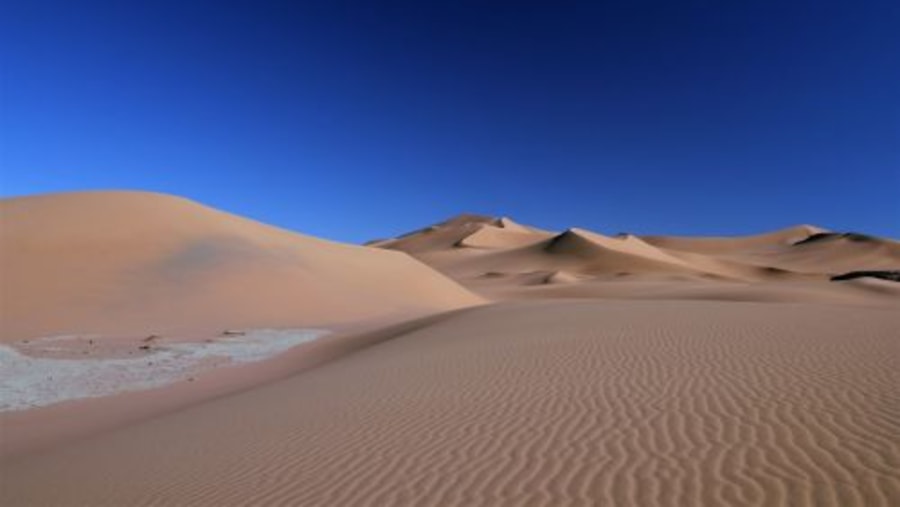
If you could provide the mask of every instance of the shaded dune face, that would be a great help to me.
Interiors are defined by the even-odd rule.
[[[867,242],[878,241],[876,237],[855,233],[842,233],[820,232],[811,235],[808,237],[794,243],[794,245],[799,245],[823,241],[831,241],[844,239],[855,242]]]
[[[836,235],[830,239],[798,243],[786,250],[779,260],[786,268],[801,271],[817,271],[825,267],[831,275],[847,271],[862,270],[887,270],[900,268],[900,242],[887,239],[867,236],[862,240],[846,234]]]
[[[580,228],[572,228],[557,234],[518,224],[507,218],[493,218],[475,215],[463,215],[393,240],[382,240],[375,246],[406,251],[471,288],[500,298],[545,294],[552,297],[554,293],[543,291],[538,285],[576,284],[585,288],[580,291],[586,295],[594,283],[613,280],[722,282],[737,283],[824,283],[834,275],[851,271],[896,269],[900,264],[900,242],[853,233],[833,233],[812,225],[801,225],[759,235],[738,237],[710,237],[638,236],[627,234],[608,236]],[[554,272],[568,273],[558,277],[548,276]],[[514,295],[516,286],[525,290]],[[594,292],[607,294],[606,287]],[[791,293],[800,296],[803,290]]]
[[[146,333],[222,329],[226,327],[294,327],[368,318],[394,313],[423,313],[445,310],[478,303],[480,298],[403,253],[346,245],[296,234],[222,212],[173,196],[138,192],[86,192],[0,200],[0,268],[4,276],[0,283],[5,340],[61,333]]]
[[[595,270],[616,270],[640,268],[646,270],[661,270],[675,272],[691,270],[684,262],[632,236],[617,238],[608,237],[580,229],[570,229],[548,241],[544,248],[549,254],[574,256],[584,260],[588,266],[595,266]]]
[[[601,505],[680,506],[688,505],[893,506],[900,500],[900,456],[896,354],[897,313],[876,309],[711,302],[542,302],[492,305],[460,312],[404,333],[302,375],[240,395],[216,401],[9,466],[4,471],[8,484],[0,497],[6,504],[145,505]]]

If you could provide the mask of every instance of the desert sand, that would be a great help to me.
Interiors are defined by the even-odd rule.
[[[900,505],[900,283],[866,277],[832,282],[831,277],[849,271],[899,269],[900,242],[805,225],[745,238],[691,238],[603,234],[578,227],[554,233],[501,218],[464,215],[397,238],[372,242],[367,248],[340,245],[274,229],[175,198],[151,194],[95,193],[51,196],[3,202],[3,244],[3,282],[3,340],[25,354],[23,341],[61,334],[93,333],[105,348],[93,360],[104,361],[145,333],[158,332],[178,344],[227,328],[316,328],[330,333],[258,362],[217,367],[193,381],[1,414],[0,505],[746,505]],[[175,312],[160,303],[141,304],[147,286],[195,312]],[[238,252],[205,246],[193,255],[191,244],[221,237],[240,238]],[[171,259],[188,258],[189,274],[171,276]],[[129,213],[113,214],[111,226],[98,227],[109,215],[110,202]],[[249,296],[240,288],[257,282],[264,288]],[[8,304],[19,292],[29,297]]]

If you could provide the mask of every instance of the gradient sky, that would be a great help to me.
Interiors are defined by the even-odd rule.
[[[6,0],[0,7],[2,98],[0,112],[0,194],[7,196],[82,189],[146,189],[182,195],[229,211],[318,236],[354,242],[401,233],[465,211],[502,215],[551,229],[579,226],[607,233],[745,234],[801,223],[900,237],[900,5],[897,1],[788,1],[456,2],[76,1]]]

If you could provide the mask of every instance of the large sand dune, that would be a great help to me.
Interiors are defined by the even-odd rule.
[[[900,406],[897,333],[900,315],[884,310],[818,306],[719,302],[583,302],[561,301],[494,305],[465,311],[413,330],[293,378],[9,464],[4,470],[4,505],[622,505],[892,506],[900,503]]]
[[[389,314],[413,314],[440,311],[478,303],[479,298],[405,254],[341,244],[293,233],[212,209],[184,199],[158,194],[134,192],[85,192],[0,200],[0,309],[2,313],[2,340],[61,334],[129,334],[205,332],[233,327],[296,327],[371,318]]]

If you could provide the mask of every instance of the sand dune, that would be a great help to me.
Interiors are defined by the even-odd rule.
[[[189,361],[202,376],[153,389],[0,414],[0,504],[16,506],[267,505],[690,505],[891,506],[900,504],[900,354],[900,283],[866,277],[831,282],[833,274],[898,269],[900,248],[895,240],[800,226],[757,236],[722,238],[608,236],[576,227],[557,234],[491,216],[463,215],[400,237],[357,248],[294,234],[167,195],[120,192],[53,195],[0,202],[3,338],[9,340],[59,333],[111,333],[133,338],[152,333],[216,333],[200,344],[173,340],[156,352],[161,373],[181,380]],[[111,392],[89,373],[107,371],[138,383],[158,380],[149,356],[110,359],[102,368],[86,368],[90,358],[66,359],[64,377],[86,385],[91,396]],[[208,355],[222,357],[222,329],[309,327],[340,331],[316,338],[285,329],[246,335],[237,356],[256,358],[305,339],[276,358],[206,371]],[[12,357],[21,373],[7,383],[18,389],[29,378],[47,394],[63,395],[50,378],[55,361],[28,356],[40,345],[70,338],[19,341]],[[92,339],[78,335],[72,342],[80,347]]]
[[[552,254],[573,256],[585,259],[588,263],[587,271],[591,270],[606,272],[626,269],[639,270],[652,270],[657,269],[676,272],[691,269],[686,263],[652,246],[633,236],[609,237],[582,229],[573,228],[567,230],[551,239],[543,249]]]
[[[711,286],[700,291],[713,294],[724,288],[724,293],[734,293],[734,282],[763,284],[820,282],[818,289],[786,290],[787,299],[818,301],[834,299],[829,295],[841,289],[828,285],[831,276],[849,271],[896,269],[900,264],[900,243],[893,240],[855,234],[832,233],[815,226],[803,225],[754,236],[697,238],[660,236],[640,237],[628,234],[607,236],[581,228],[571,228],[556,234],[519,225],[508,230],[498,226],[500,219],[477,215],[463,215],[393,240],[381,241],[375,246],[405,251],[483,295],[496,298],[534,297],[537,292],[548,296],[575,291],[582,295],[593,293],[599,297],[608,297],[619,285],[601,286],[592,282],[624,279],[650,281],[728,283],[731,287]],[[577,289],[567,287],[544,291],[534,288],[542,273],[547,284],[579,284]],[[755,301],[769,289],[747,288],[746,294],[738,297]],[[548,274],[564,271],[572,276],[554,278]],[[629,288],[621,294],[629,298],[636,293]],[[680,294],[682,287],[673,287],[669,294]],[[815,290],[821,290],[825,295],[819,298]],[[858,293],[846,299],[859,299]]]
[[[821,272],[825,270],[835,274],[845,271],[895,269],[900,265],[900,242],[882,238],[870,237],[863,239],[852,239],[844,235],[837,235],[829,239],[802,242],[781,250],[777,259],[765,259],[787,269],[806,272]]]
[[[830,275],[856,269],[890,269],[900,265],[900,242],[889,239],[852,233],[834,233],[812,226],[799,226],[772,233],[742,238],[695,238],[653,237],[644,238],[650,243],[673,250],[698,254],[717,254],[720,258],[755,266],[764,266],[796,273]]]
[[[287,380],[4,465],[3,505],[697,505],[888,506],[900,503],[900,403],[896,333],[900,320],[895,312],[858,308],[711,302],[542,302],[485,306],[446,317]]]
[[[482,227],[474,232],[459,240],[455,245],[459,247],[484,248],[488,249],[509,248],[530,244],[540,240],[543,236],[543,234],[523,228],[513,227],[508,223],[501,227],[491,225]]]
[[[498,249],[511,248],[535,242],[553,235],[549,232],[519,224],[506,217],[497,218],[481,215],[463,214],[426,228],[392,239],[374,242],[369,245],[394,250],[398,250],[416,254],[426,254],[430,252],[439,252],[450,249],[465,251],[467,247],[489,249]]]
[[[60,334],[91,333],[174,333],[221,330],[230,327],[299,327],[370,318],[391,313],[411,315],[445,310],[480,303],[476,296],[403,253],[339,244],[293,233],[215,210],[184,199],[159,194],[132,192],[86,192],[0,200],[0,257],[3,340]]]

